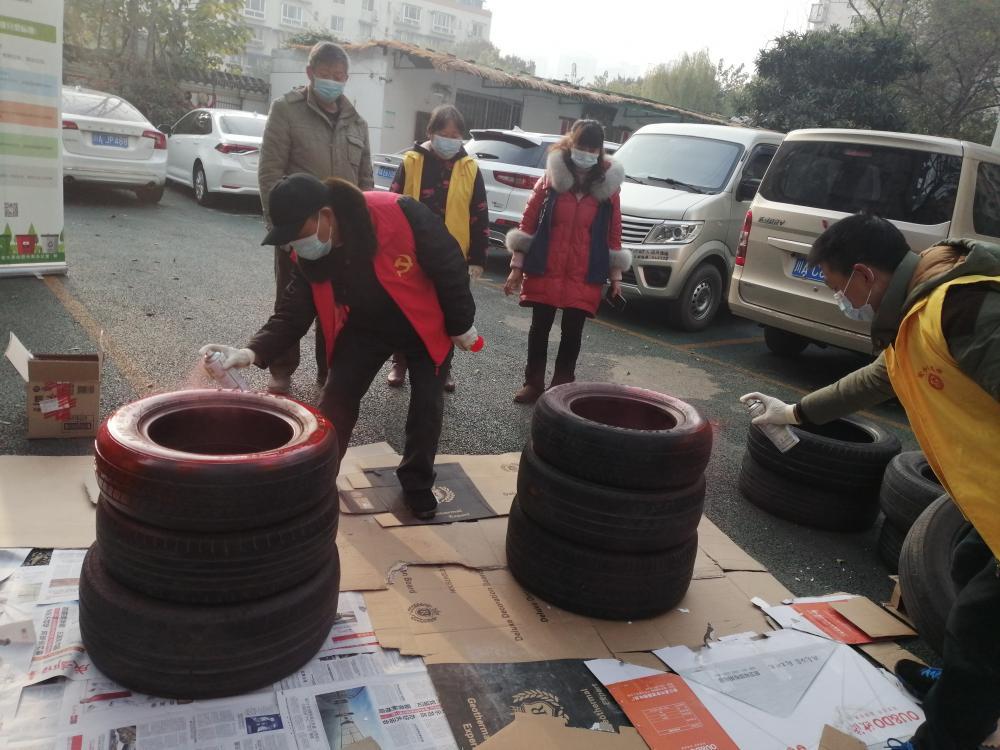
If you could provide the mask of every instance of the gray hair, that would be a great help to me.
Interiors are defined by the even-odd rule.
[[[309,67],[314,67],[324,65],[332,65],[343,64],[349,71],[350,67],[350,59],[343,47],[335,43],[327,41],[323,41],[314,45],[310,51],[307,63]]]

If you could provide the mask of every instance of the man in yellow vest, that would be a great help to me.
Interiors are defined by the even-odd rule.
[[[1000,246],[972,240],[947,240],[917,255],[911,252],[901,232],[887,220],[867,215],[854,215],[836,223],[815,241],[809,257],[809,265],[820,267],[844,314],[854,320],[871,320],[873,345],[883,353],[871,364],[791,405],[759,393],[748,394],[740,400],[761,399],[767,410],[752,421],[759,424],[822,424],[897,396],[902,403],[916,437],[937,477],[972,526],[956,547],[951,574],[960,592],[948,619],[943,669],[929,669],[906,659],[897,667],[897,675],[923,703],[927,719],[909,742],[894,745],[901,750],[974,750],[995,730],[1000,709],[1000,527]]]

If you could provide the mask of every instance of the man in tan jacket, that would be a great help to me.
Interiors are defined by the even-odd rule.
[[[260,196],[268,229],[272,226],[267,212],[270,192],[280,179],[290,174],[304,172],[319,178],[338,177],[357,185],[361,190],[372,190],[374,186],[367,124],[343,93],[349,74],[350,60],[341,46],[330,42],[320,42],[310,50],[306,71],[310,84],[306,87],[298,87],[273,102],[263,136],[258,173]],[[269,392],[287,393],[291,384],[291,377],[301,360],[298,343],[270,364]],[[276,306],[291,278],[292,262],[289,253],[276,246],[274,258],[276,282]],[[327,373],[322,337],[317,329],[316,348],[319,385],[325,384]]]

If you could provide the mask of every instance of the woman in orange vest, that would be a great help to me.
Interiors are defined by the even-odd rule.
[[[391,192],[407,195],[423,203],[444,221],[450,233],[454,236],[467,260],[470,278],[477,279],[483,274],[489,238],[489,217],[485,185],[475,160],[466,153],[463,145],[466,129],[464,118],[458,109],[451,105],[440,105],[432,111],[427,130],[428,141],[416,145],[405,154],[390,187]],[[393,365],[388,376],[389,386],[399,387],[405,383],[407,364],[405,354],[399,352],[393,355]],[[445,381],[445,391],[453,392],[456,384],[449,371]]]
[[[396,472],[408,507],[417,518],[433,518],[437,504],[432,491],[435,475],[433,467],[442,425],[444,380],[455,345],[467,351],[479,339],[474,325],[475,305],[469,286],[467,266],[457,243],[431,211],[410,197],[378,192],[364,193],[342,179],[321,180],[301,173],[282,178],[269,195],[269,215],[274,226],[261,244],[289,247],[295,267],[274,314],[243,349],[211,344],[201,352],[221,351],[224,367],[265,366],[304,335],[316,318],[324,338],[330,371],[319,406],[336,428],[341,456],[345,453],[358,417],[360,402],[376,375],[394,351],[406,354],[412,382],[403,458]]]

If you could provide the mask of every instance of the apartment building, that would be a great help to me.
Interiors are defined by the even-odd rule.
[[[860,16],[847,0],[821,0],[811,5],[808,22],[810,30],[826,30],[836,27],[847,29],[860,22]],[[866,7],[864,0],[856,0],[855,5],[860,8]]]
[[[243,16],[254,35],[242,56],[231,58],[230,62],[240,67],[245,74],[266,77],[270,70],[271,52],[282,47],[290,36],[309,30],[322,30],[347,43],[359,43],[375,39],[396,40],[440,50],[447,50],[458,43],[478,39],[489,40],[492,15],[484,6],[484,0],[244,0]]]

